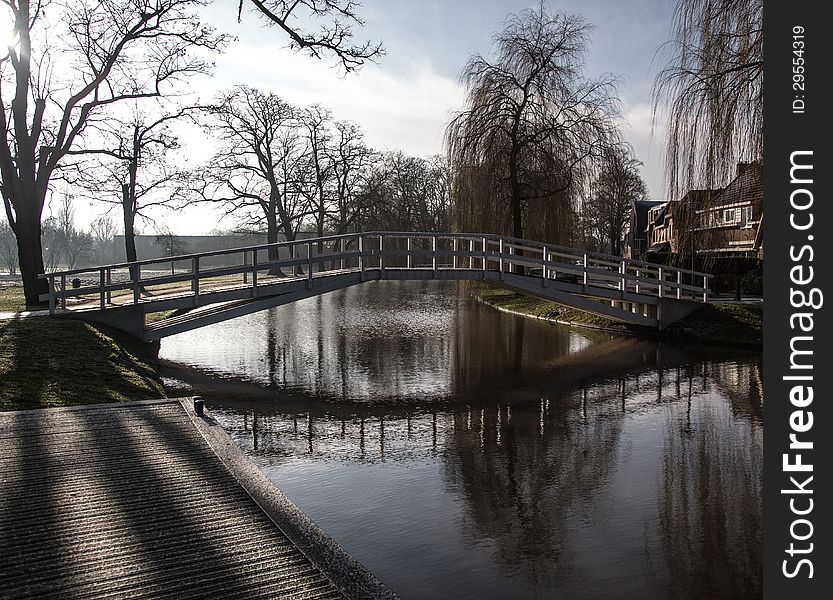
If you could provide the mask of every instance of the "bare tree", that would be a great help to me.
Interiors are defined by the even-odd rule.
[[[317,105],[313,105],[298,112],[299,123],[305,136],[308,148],[309,171],[312,178],[309,182],[309,193],[306,194],[311,206],[312,217],[314,221],[318,237],[323,237],[328,209],[328,186],[332,173],[332,163],[328,155],[328,147],[331,141],[332,117],[329,110]],[[323,247],[320,241],[317,247],[320,253]]]
[[[70,0],[63,2],[44,0],[2,0],[14,22],[15,40],[0,59],[0,169],[2,176],[2,195],[7,217],[17,237],[20,267],[27,306],[39,304],[39,294],[45,291],[45,282],[37,280],[44,269],[41,247],[41,218],[49,185],[67,153],[77,145],[89,123],[106,108],[129,99],[161,96],[186,74],[205,71],[207,63],[191,51],[197,48],[217,50],[225,40],[200,22],[192,12],[208,0]]]
[[[153,107],[136,103],[128,116],[111,116],[93,125],[97,131],[95,146],[68,152],[88,159],[80,167],[80,174],[75,181],[91,199],[104,202],[121,209],[126,260],[132,262],[138,260],[135,239],[135,229],[137,218],[152,222],[148,211],[154,208],[171,206],[171,192],[181,176],[181,170],[172,166],[171,153],[179,148],[178,138],[172,132],[171,125],[180,119],[191,118],[204,107],[197,106],[175,107],[159,112]]]
[[[508,219],[511,235],[522,238],[525,232],[524,213],[532,201],[543,199],[566,215],[569,211],[569,190],[588,163],[599,156],[619,135],[613,119],[618,113],[614,78],[609,75],[594,81],[583,76],[583,62],[591,28],[578,16],[547,12],[542,1],[536,7],[508,17],[503,30],[492,38],[496,58],[489,60],[478,54],[471,56],[460,74],[467,91],[467,109],[455,117],[446,129],[446,141],[453,174],[461,180],[454,198],[465,203],[474,191],[481,195],[477,205],[467,207],[468,216],[496,215],[492,223],[479,224],[493,229],[502,228]],[[537,213],[531,220],[541,219]]]
[[[15,236],[10,225],[4,218],[0,217],[0,260],[10,275],[17,275],[18,260],[17,251],[17,244]]]
[[[114,239],[117,232],[116,222],[110,216],[104,215],[93,220],[90,226],[90,230],[95,260],[99,265],[109,262],[113,262]]]
[[[355,11],[361,5],[353,0],[250,0],[252,5],[273,24],[282,30],[291,39],[290,48],[307,52],[311,57],[320,58],[325,54],[333,55],[339,60],[345,72],[352,72],[369,61],[374,62],[386,53],[381,42],[371,42],[353,43],[352,25],[364,26],[364,22]],[[302,30],[302,23],[318,23],[319,29],[312,33]],[[242,19],[243,0],[239,0],[238,9],[238,21]]]
[[[668,57],[666,67],[656,76],[653,103],[655,120],[661,107],[668,105],[666,140],[666,174],[672,198],[679,198],[687,189],[720,187],[729,180],[738,162],[752,162],[761,158],[763,143],[763,0],[743,0],[716,2],[709,0],[678,0],[674,15],[673,40],[663,47]]]
[[[592,182],[590,196],[584,204],[585,216],[601,245],[601,250],[621,256],[624,226],[629,216],[629,210],[633,201],[645,199],[647,192],[647,187],[638,170],[642,163],[633,157],[627,147],[617,146],[608,151],[599,167],[599,172]]]
[[[214,119],[209,128],[221,147],[207,164],[193,172],[187,183],[187,189],[182,189],[176,194],[190,201],[220,203],[226,215],[235,215],[243,228],[265,226],[268,243],[276,243],[280,232],[289,240],[294,240],[304,218],[311,214],[309,199],[303,187],[310,181],[308,147],[301,132],[296,109],[275,95],[246,86],[238,86],[223,95],[210,111]],[[270,249],[270,260],[277,259],[276,249]]]
[[[335,126],[334,140],[328,150],[332,168],[332,206],[330,214],[333,229],[337,234],[347,233],[369,208],[366,194],[360,193],[378,159],[378,154],[365,144],[364,133],[357,124],[346,121],[336,121]]]

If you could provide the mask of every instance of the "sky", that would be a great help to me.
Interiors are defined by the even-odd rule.
[[[216,66],[212,76],[195,78],[190,82],[195,96],[206,101],[219,91],[242,83],[272,92],[297,105],[320,104],[331,109],[335,118],[354,121],[365,130],[367,144],[379,150],[398,150],[420,157],[443,152],[442,132],[454,113],[464,107],[464,91],[458,83],[458,73],[471,53],[489,55],[491,34],[501,29],[507,14],[520,12],[538,2],[506,0],[365,0],[357,11],[366,23],[363,29],[355,28],[356,39],[382,40],[387,54],[376,64],[368,64],[356,73],[343,75],[332,58],[319,60],[288,50],[286,37],[277,29],[264,26],[264,21],[253,13],[244,12],[241,24],[236,21],[237,2],[217,0],[200,14],[207,22],[237,38],[223,55],[215,57]],[[550,8],[583,16],[593,27],[587,61],[587,76],[594,77],[610,72],[620,78],[619,91],[625,118],[624,133],[643,165],[642,174],[648,185],[650,197],[665,200],[662,169],[664,132],[661,123],[652,124],[651,91],[653,80],[663,61],[657,52],[670,35],[674,0],[549,0]],[[151,215],[179,235],[195,235],[233,226],[232,220],[220,220],[214,208],[204,205],[177,211],[159,211]],[[189,164],[197,164],[210,156],[212,145],[196,128],[182,130],[182,144]],[[102,211],[100,206],[77,202],[76,219],[83,228]],[[139,228],[145,233],[154,233],[152,224]]]

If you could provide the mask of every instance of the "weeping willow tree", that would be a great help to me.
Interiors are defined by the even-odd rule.
[[[619,139],[615,119],[619,113],[614,77],[606,76],[592,81],[584,76],[584,57],[589,42],[590,26],[578,16],[548,12],[542,1],[538,6],[508,17],[502,31],[492,37],[493,60],[476,54],[469,58],[459,77],[467,92],[467,108],[454,117],[446,130],[446,142],[452,173],[452,214],[455,226],[462,230],[508,233],[516,237],[533,237],[553,241],[569,241],[575,217],[572,204],[577,186],[586,178],[591,164]]]
[[[666,141],[666,173],[671,198],[678,198],[689,189],[720,187],[731,178],[737,163],[758,161],[762,158],[763,66],[763,0],[678,0],[674,15],[673,38],[663,47],[668,56],[665,68],[655,78],[653,106],[655,121],[661,108],[667,108]]]

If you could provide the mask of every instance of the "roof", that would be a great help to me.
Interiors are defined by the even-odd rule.
[[[666,203],[665,201],[651,200],[638,200],[633,202],[633,205],[636,217],[636,231],[643,232],[646,230],[648,221],[648,213],[651,208]]]

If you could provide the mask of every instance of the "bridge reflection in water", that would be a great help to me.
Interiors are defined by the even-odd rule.
[[[749,598],[760,596],[762,406],[759,357],[600,334],[585,335],[500,313],[448,293],[447,288],[410,286],[405,296],[394,284],[386,284],[375,297],[322,298],[319,306],[277,309],[262,342],[244,349],[218,350],[191,362],[209,372],[226,374],[201,390],[199,377],[191,377],[199,392],[215,389],[208,406],[229,432],[264,469],[326,531],[404,597],[537,597],[556,594],[572,598]],[[183,346],[163,348],[163,355],[185,357],[186,346],[198,354],[206,339],[176,339]],[[438,293],[447,299],[429,316],[414,307],[436,305]],[[395,305],[407,314],[390,336]],[[242,321],[234,327],[241,335],[249,332]],[[231,376],[246,372],[249,383]]]

